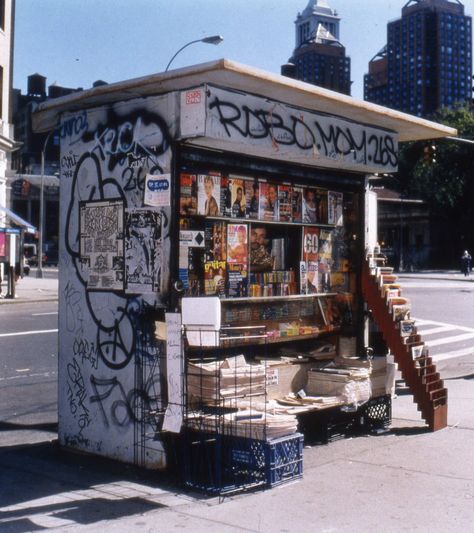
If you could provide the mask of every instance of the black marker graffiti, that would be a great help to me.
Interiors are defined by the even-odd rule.
[[[269,138],[277,146],[295,146],[304,151],[314,151],[315,147],[326,157],[336,159],[346,156],[351,156],[356,163],[365,164],[372,163],[382,166],[396,167],[398,160],[396,148],[391,134],[383,132],[368,135],[367,131],[374,131],[358,125],[353,127],[348,124],[342,125],[325,123],[321,120],[316,120],[312,114],[312,123],[305,121],[303,115],[291,114],[286,121],[282,115],[271,110],[261,108],[251,109],[246,105],[238,105],[232,102],[220,100],[216,95],[209,105],[210,110],[216,110],[219,121],[230,139],[236,134],[244,138],[261,139]]]
[[[68,387],[67,391],[70,411],[73,416],[78,422],[80,432],[90,424],[91,420],[89,410],[86,406],[85,402],[87,395],[84,381],[79,364],[74,358],[73,361],[67,365],[68,380],[67,387]]]

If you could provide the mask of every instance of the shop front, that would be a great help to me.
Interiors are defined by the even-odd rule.
[[[61,145],[60,209],[59,438],[62,445],[151,468],[163,468],[184,458],[185,479],[190,485],[210,489],[277,483],[302,474],[302,435],[331,425],[320,412],[359,413],[337,421],[342,427],[372,416],[368,405],[388,416],[393,366],[385,356],[368,361],[369,343],[363,273],[370,242],[368,174],[397,172],[398,142],[456,134],[452,129],[299,82],[224,60],[102,87],[40,105],[35,117],[36,130],[58,129]],[[282,461],[278,467],[269,459],[272,454]]]

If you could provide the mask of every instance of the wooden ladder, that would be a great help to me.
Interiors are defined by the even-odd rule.
[[[391,268],[385,266],[385,257],[369,255],[363,266],[362,281],[362,289],[365,300],[380,331],[387,346],[390,350],[405,382],[412,394],[419,411],[431,430],[436,431],[447,426],[447,391],[426,346],[417,331],[413,321],[409,319],[409,301],[401,296],[401,289]]]

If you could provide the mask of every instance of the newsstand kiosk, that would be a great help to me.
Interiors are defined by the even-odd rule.
[[[61,187],[59,353],[59,441],[64,446],[157,470],[179,463],[187,485],[218,493],[255,486],[271,486],[302,475],[302,433],[326,442],[350,429],[383,426],[390,422],[390,395],[393,366],[386,356],[367,358],[370,348],[367,333],[367,301],[380,317],[382,331],[403,327],[410,333],[409,309],[387,267],[371,252],[375,242],[370,242],[368,174],[397,172],[398,142],[456,135],[453,129],[227,60],[218,61],[91,89],[41,104],[34,118],[36,132],[56,129],[61,141]],[[392,326],[383,322],[384,307],[378,305],[377,286],[390,303]],[[427,420],[428,399],[417,399]],[[435,405],[444,407],[446,397],[438,392]],[[416,379],[415,371],[407,368],[405,380]]]

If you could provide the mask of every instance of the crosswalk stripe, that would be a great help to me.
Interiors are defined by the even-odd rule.
[[[471,339],[474,339],[474,333],[468,333],[462,335],[450,336],[435,340],[431,341],[428,341],[426,344],[430,347],[459,342]]]
[[[448,352],[436,355],[431,355],[432,358],[435,363],[438,362],[458,357],[462,357],[468,355],[474,355],[474,346],[472,346],[472,347],[460,350]]]
[[[453,327],[451,326],[442,326],[438,327],[425,329],[423,327],[421,328],[417,328],[419,333],[423,335],[423,336],[427,336],[436,334],[449,331],[453,331]]]
[[[474,333],[474,328],[472,328],[464,326],[460,326],[437,321],[419,319],[415,318],[412,319],[415,320],[415,324],[417,327],[422,326],[432,325],[435,326],[446,326],[454,330],[466,331],[467,332]]]

